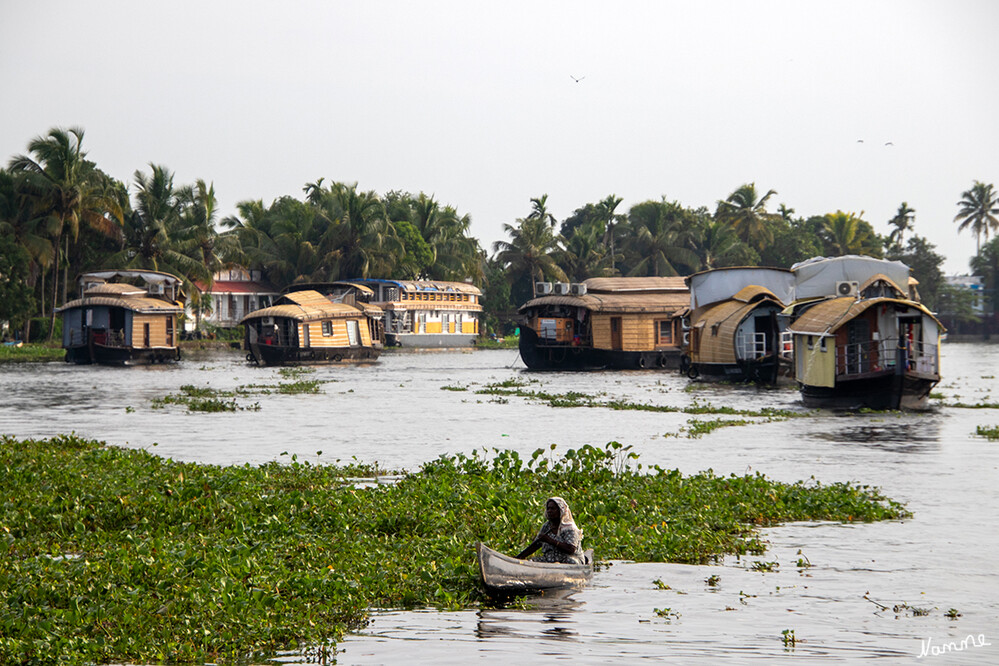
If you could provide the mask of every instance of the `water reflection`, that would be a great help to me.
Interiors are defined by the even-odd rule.
[[[890,423],[883,422],[860,424],[854,424],[844,427],[812,432],[816,439],[852,446],[857,446],[899,453],[922,454],[934,452],[940,450],[940,439],[941,427],[938,419],[927,416],[906,415],[889,417],[908,419],[904,422]]]
[[[520,599],[517,603],[524,603],[528,607],[515,609],[502,607],[481,609],[477,614],[476,636],[481,639],[487,639],[503,637],[527,639],[535,637],[559,641],[574,641],[578,639],[579,632],[574,613],[583,609],[585,603],[576,599],[577,590],[551,590],[541,594]]]

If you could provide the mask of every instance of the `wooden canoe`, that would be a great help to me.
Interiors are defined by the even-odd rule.
[[[482,581],[489,595],[508,596],[584,586],[593,575],[593,549],[584,551],[585,564],[542,563],[531,560],[523,560],[508,556],[480,543],[476,546]]]

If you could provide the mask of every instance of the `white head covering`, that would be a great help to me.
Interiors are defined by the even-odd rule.
[[[566,502],[563,498],[555,496],[548,498],[545,503],[545,508],[547,512],[547,503],[551,501],[555,502],[559,507],[561,515],[561,525],[571,525],[576,528],[571,511]]]

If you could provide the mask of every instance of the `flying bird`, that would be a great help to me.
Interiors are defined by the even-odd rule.
[[[858,138],[857,143],[864,143],[864,140],[863,139],[859,139]]]
[[[571,77],[574,82],[578,83],[582,80],[586,78],[585,76],[582,76],[578,78],[572,75],[569,76]]]
[[[893,142],[889,141],[884,144],[886,146],[892,146],[894,145]]]

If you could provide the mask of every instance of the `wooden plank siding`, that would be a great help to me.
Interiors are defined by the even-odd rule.
[[[133,317],[132,328],[132,348],[146,348],[144,342],[144,324],[149,324],[150,333],[149,338],[149,348],[164,347],[174,347],[176,343],[168,345],[166,332],[167,328],[166,316],[162,315],[136,313]]]
[[[594,348],[603,349],[612,349],[611,326],[611,317],[618,317],[621,321],[621,330],[620,335],[622,351],[649,351],[673,345],[658,345],[657,321],[671,319],[661,314],[607,314],[593,313],[592,318],[592,335]]]
[[[359,335],[358,342],[360,346],[371,346],[372,344],[369,327],[365,318],[344,318],[330,320],[332,328],[332,335],[323,335],[323,321],[313,321],[299,324],[299,339],[304,340],[303,329],[307,327],[310,347],[314,348],[337,347],[346,347],[350,346],[349,338],[347,330],[347,320],[356,321]]]

